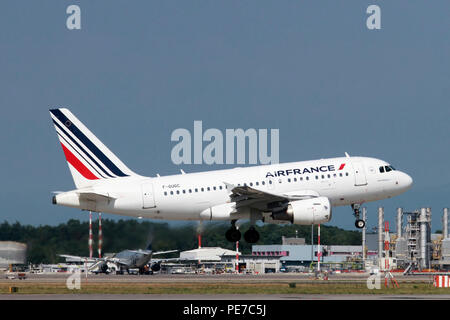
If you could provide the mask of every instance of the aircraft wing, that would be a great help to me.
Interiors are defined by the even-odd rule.
[[[170,250],[168,251],[163,251],[153,252],[152,254],[153,256],[158,255],[172,253],[180,251],[178,250]]]
[[[61,254],[59,256],[71,261],[76,262],[96,262],[100,260],[103,261],[103,259],[96,258],[92,258],[69,255]]]
[[[151,259],[151,262],[154,263],[171,262],[176,261],[180,261],[180,258],[165,258],[161,259]]]
[[[313,198],[320,196],[316,191],[310,190],[303,190],[296,192],[283,193],[281,194],[275,193],[259,190],[255,188],[247,186],[236,186],[225,182],[228,191],[231,192],[230,197],[231,201],[235,202],[237,208],[242,207],[250,207],[262,210],[267,209],[267,206],[271,204],[286,203],[290,201],[303,200]]]

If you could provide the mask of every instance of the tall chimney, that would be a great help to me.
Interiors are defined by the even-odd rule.
[[[397,211],[397,238],[401,238],[402,236],[402,226],[403,214],[403,210],[402,208],[398,208]]]
[[[427,209],[425,208],[421,208],[419,223],[420,221],[420,248],[421,268],[423,269],[427,268],[427,227],[426,223],[427,219]]]
[[[362,254],[363,264],[365,264],[366,254],[365,248],[366,246],[366,225],[365,225],[362,231]],[[366,207],[363,207],[362,210],[362,218],[365,223],[366,221],[366,215],[367,211]]]
[[[446,239],[448,238],[448,208],[444,208],[443,219],[443,238]]]
[[[102,215],[100,211],[99,213],[99,219],[98,224],[99,222],[98,237],[98,255],[100,259],[102,256],[102,246],[103,242],[102,227]]]
[[[378,255],[380,263],[381,263],[382,256],[383,252],[383,227],[384,213],[384,209],[383,207],[379,207],[378,210]]]

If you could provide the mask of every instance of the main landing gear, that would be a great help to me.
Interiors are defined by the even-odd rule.
[[[236,242],[240,240],[241,238],[241,232],[235,227],[236,220],[232,220],[231,223],[232,224],[230,228],[227,230],[225,235],[227,240],[230,242]]]
[[[251,226],[249,230],[247,230],[244,234],[244,238],[247,243],[256,243],[259,239],[260,237],[258,231],[257,232],[253,226]]]
[[[237,220],[232,220],[231,223],[231,227],[227,230],[225,235],[227,240],[230,242],[236,242],[240,240],[241,238],[241,233],[238,229],[235,224]],[[258,241],[260,237],[258,231],[253,227],[255,226],[251,226],[244,234],[244,238],[247,243],[255,243]]]
[[[356,228],[357,228],[361,229],[365,227],[365,221],[361,219],[360,218],[360,204],[352,204],[352,206],[351,206],[354,212],[354,214],[356,218],[355,224]]]

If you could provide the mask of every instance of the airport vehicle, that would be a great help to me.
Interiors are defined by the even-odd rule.
[[[151,257],[153,256],[176,252],[179,250],[173,250],[157,252],[153,252],[150,245],[144,250],[141,249],[137,250],[124,250],[110,257],[96,258],[88,258],[62,254],[60,256],[70,260],[82,262],[87,261],[93,261],[93,264],[89,267],[89,271],[96,273],[108,273],[110,272],[121,273],[125,272],[130,273],[132,269],[137,269],[140,274],[151,274],[160,270],[161,268],[161,262],[172,260],[174,259],[162,259],[156,260]]]
[[[134,173],[117,157],[86,127],[66,108],[50,109],[50,114],[75,183],[76,190],[54,194],[52,203],[84,210],[155,219],[176,220],[214,220],[231,221],[231,226],[226,233],[227,240],[234,242],[241,238],[241,233],[235,222],[241,219],[250,219],[251,226],[244,234],[244,239],[251,244],[259,241],[259,235],[254,226],[257,220],[261,220],[266,223],[290,223],[302,225],[320,224],[330,221],[332,214],[332,207],[350,205],[356,218],[355,227],[364,228],[364,221],[359,218],[361,203],[389,198],[403,193],[412,187],[413,179],[407,174],[395,169],[388,162],[374,158],[349,156],[325,159],[191,173],[166,176],[147,177]]]

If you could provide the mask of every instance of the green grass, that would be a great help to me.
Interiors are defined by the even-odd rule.
[[[39,283],[13,282],[0,284],[0,294],[4,294],[9,293],[9,287],[13,286],[18,288],[18,292],[13,294],[98,294],[205,294],[318,294],[403,294],[407,295],[422,294],[450,294],[450,289],[440,288],[435,288],[431,285],[426,283],[400,283],[400,288],[384,288],[383,283],[380,290],[369,290],[365,283],[337,283],[322,281],[323,282],[305,283],[296,283],[295,287],[291,287],[286,283],[258,283],[252,284],[244,283],[222,283],[218,284],[210,283],[155,283],[151,284],[145,283],[118,283],[110,284],[90,282],[86,283],[82,282],[80,290],[71,290],[67,289],[64,283]]]

